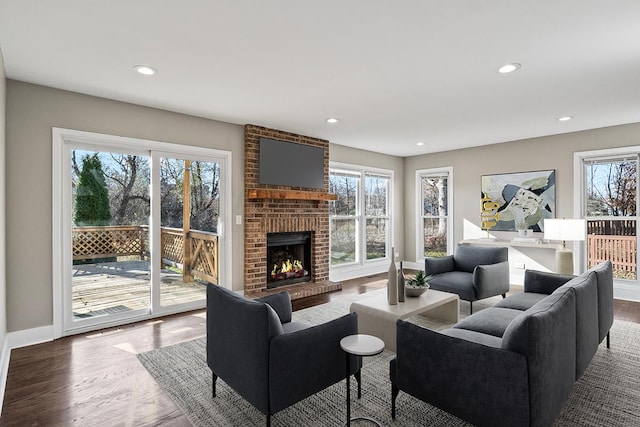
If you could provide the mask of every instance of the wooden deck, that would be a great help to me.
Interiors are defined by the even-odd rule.
[[[72,288],[72,305],[74,317],[78,319],[127,311],[146,308],[150,306],[150,261],[121,261],[95,264],[75,265],[73,269]],[[199,300],[206,298],[206,285],[197,282],[183,283],[181,274],[167,269],[161,269],[161,305],[166,306]]]

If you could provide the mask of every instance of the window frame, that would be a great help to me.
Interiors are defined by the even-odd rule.
[[[586,178],[586,169],[588,164],[597,161],[618,160],[635,158],[636,166],[640,165],[640,146],[631,146],[588,151],[574,152],[574,178],[573,185],[574,197],[573,210],[574,218],[595,218],[587,215]],[[636,280],[614,278],[614,298],[640,301],[640,271],[637,270]],[[632,219],[636,221],[636,248],[640,247],[640,209],[640,173],[637,173],[636,182],[636,215],[625,217],[607,216],[597,217],[604,219]],[[573,242],[574,260],[574,271],[582,272],[586,270],[587,262],[587,241],[583,242]],[[640,251],[636,250],[636,269],[640,268]]]
[[[415,258],[418,263],[424,264],[425,255],[424,252],[424,219],[429,218],[446,218],[447,222],[446,228],[447,242],[447,254],[452,254],[454,249],[453,240],[453,220],[454,216],[453,209],[453,167],[444,167],[421,169],[415,171],[415,178],[416,224]],[[422,188],[422,181],[424,177],[447,176],[447,216],[436,216],[432,215],[428,216],[424,215],[423,208],[424,204]]]
[[[335,171],[359,176],[359,182],[357,196],[356,216],[333,216],[329,212],[329,254],[331,258],[331,232],[333,219],[343,219],[356,218],[356,261],[337,265],[330,265],[330,280],[335,281],[344,280],[370,274],[376,274],[384,271],[388,268],[391,249],[394,241],[394,229],[393,225],[394,215],[393,208],[394,204],[393,200],[394,194],[393,190],[394,184],[394,171],[380,168],[336,162],[331,162],[329,166],[329,177]],[[388,181],[386,203],[386,216],[366,216],[365,181],[367,175],[386,177]],[[376,219],[378,218],[387,219],[385,257],[368,260],[366,254],[366,225],[367,219]]]

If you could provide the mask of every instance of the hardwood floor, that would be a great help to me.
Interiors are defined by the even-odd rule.
[[[12,351],[0,425],[8,426],[190,426],[188,421],[137,360],[136,354],[142,352],[205,336],[205,311],[202,310],[66,338]],[[293,301],[294,310],[325,303],[341,295],[362,293],[384,287],[386,282],[384,274],[344,282],[342,291]],[[640,323],[640,303],[616,301],[614,305],[616,319]]]

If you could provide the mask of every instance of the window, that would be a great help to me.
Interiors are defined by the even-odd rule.
[[[355,266],[361,266],[366,263],[387,259],[390,249],[390,183],[393,175],[388,171],[381,171],[345,165],[339,168],[331,168],[329,178],[329,191],[337,195],[338,199],[330,203],[330,267]]]
[[[338,195],[338,199],[330,203],[330,214],[331,222],[330,226],[331,246],[331,260],[330,262],[331,266],[356,262],[358,257],[357,242],[358,238],[357,225],[360,218],[359,200],[360,174],[346,171],[335,171],[331,170],[329,180],[329,189],[330,193]]]
[[[451,226],[450,221],[451,213],[450,202],[452,198],[450,192],[452,187],[450,183],[451,177],[451,168],[439,169],[417,171],[417,179],[416,186],[419,193],[417,199],[419,203],[418,210],[419,221],[418,225],[419,235],[417,253],[417,259],[429,256],[444,256],[451,251],[450,242]]]
[[[582,260],[582,268],[589,268],[608,259],[613,264],[614,284],[614,297],[625,299],[640,300],[640,289],[637,272],[638,260],[638,202],[639,198],[638,173],[640,146],[580,153],[576,153],[574,163],[576,178],[576,204],[575,217],[584,217],[587,221],[587,240],[584,245],[575,245],[576,258]]]
[[[387,176],[366,173],[364,189],[365,197],[366,244],[366,259],[369,260],[386,258],[387,252],[388,228],[389,220],[387,199],[389,191],[389,177]]]
[[[637,280],[636,244],[637,238],[637,199],[638,189],[637,178],[638,160],[636,156],[613,159],[600,159],[585,160],[584,164],[585,216],[587,220],[587,269],[605,260],[611,260],[613,264],[614,277],[618,279]]]

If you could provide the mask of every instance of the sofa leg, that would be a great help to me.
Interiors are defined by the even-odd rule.
[[[474,302],[470,301],[470,315],[473,314],[473,303]]]
[[[268,414],[266,416],[266,427],[270,427],[271,425],[271,416],[272,415]]]
[[[504,294],[501,294],[504,300],[506,297],[506,293],[502,293]]]
[[[606,338],[606,346],[608,350],[610,347],[610,332],[608,332]]]
[[[392,419],[394,419],[395,421],[396,415],[396,399],[399,393],[399,390],[395,384],[392,384]]]
[[[361,375],[361,370],[358,370],[354,375],[355,378],[357,382],[358,387],[357,394],[358,399],[362,398],[361,397],[361,380],[362,382]]]
[[[215,373],[212,373],[212,397],[215,398],[216,396],[216,382],[218,377],[217,376]]]

